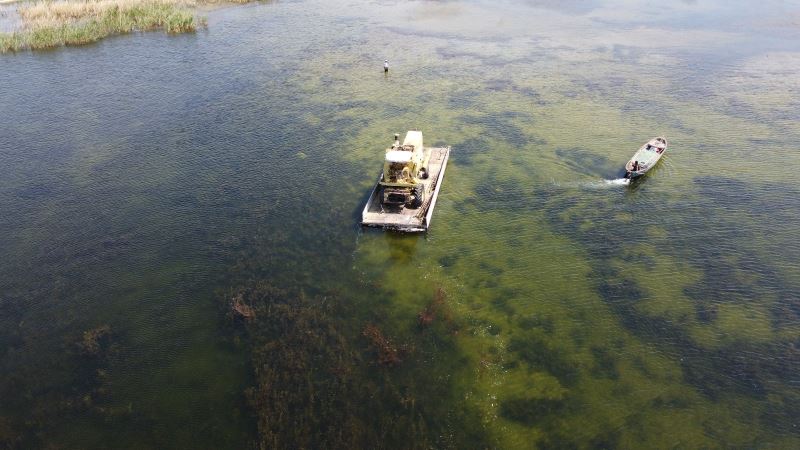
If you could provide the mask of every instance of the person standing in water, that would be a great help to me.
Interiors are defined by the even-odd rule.
[[[389,69],[389,65],[388,60],[385,60],[384,63],[384,72],[387,73],[388,73]]]

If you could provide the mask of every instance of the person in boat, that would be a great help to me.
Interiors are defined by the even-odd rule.
[[[385,60],[384,63],[384,72],[387,73],[388,73],[389,69],[389,65],[388,60]]]
[[[639,165],[638,161],[635,160],[633,163],[632,168],[632,172],[635,172],[639,170]]]

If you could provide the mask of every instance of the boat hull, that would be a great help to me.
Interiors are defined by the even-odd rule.
[[[656,137],[642,145],[625,166],[626,173],[625,178],[631,179],[635,179],[644,175],[656,165],[666,151],[668,146],[666,138],[662,137]]]

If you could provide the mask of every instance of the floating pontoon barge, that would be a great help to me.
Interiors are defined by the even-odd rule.
[[[386,165],[362,212],[362,225],[407,232],[425,232],[431,225],[432,216],[443,180],[450,152],[450,147],[430,148],[422,147],[422,133],[417,131],[409,131],[403,145],[396,140],[394,145],[386,151]],[[421,201],[405,204],[391,201],[394,183],[397,179],[404,176],[414,185],[415,195],[421,194]],[[423,149],[422,167],[411,173],[397,165],[401,151],[413,152],[417,148]],[[397,177],[384,175],[393,167],[398,167]],[[410,156],[405,161],[412,160]]]

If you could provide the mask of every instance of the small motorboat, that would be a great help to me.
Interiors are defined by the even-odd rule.
[[[625,167],[626,171],[625,179],[633,179],[641,176],[648,172],[660,159],[667,148],[668,144],[666,138],[662,137],[656,137],[644,144],[633,156],[627,163]]]

